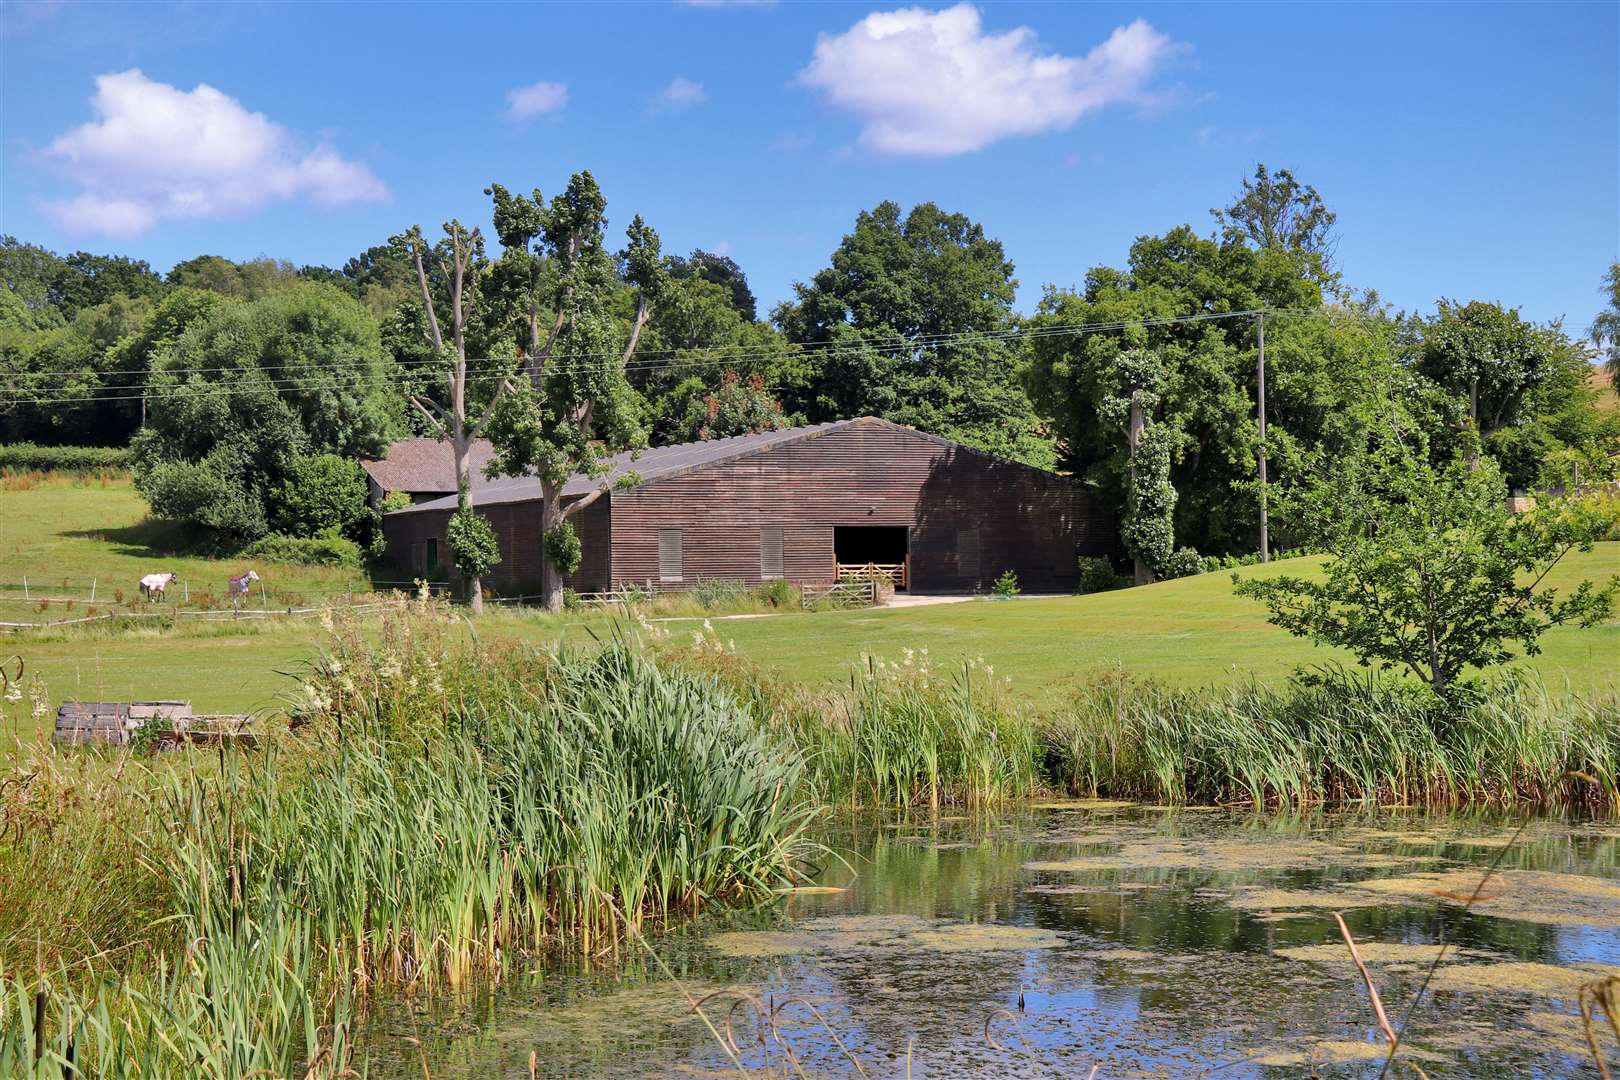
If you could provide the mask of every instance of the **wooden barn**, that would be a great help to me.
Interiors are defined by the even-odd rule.
[[[1069,478],[1000,459],[882,419],[864,418],[666,447],[615,457],[607,479],[576,478],[565,488],[564,503],[587,496],[623,473],[635,473],[635,485],[602,494],[571,518],[583,544],[583,564],[565,583],[579,592],[606,592],[627,581],[661,591],[681,590],[707,578],[757,583],[779,577],[796,584],[824,584],[877,567],[900,588],[919,593],[984,592],[1001,573],[1012,569],[1025,592],[1070,591],[1076,586],[1077,556],[1107,554],[1115,545],[1113,524],[1098,498]],[[490,519],[499,537],[502,561],[485,582],[497,595],[534,595],[540,590],[540,493],[537,479],[480,480],[471,490],[473,504]],[[445,528],[457,501],[452,494],[391,512],[383,517],[390,561],[414,577],[454,581]]]

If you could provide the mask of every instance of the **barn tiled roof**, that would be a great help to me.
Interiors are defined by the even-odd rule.
[[[454,493],[456,489],[453,451],[448,442],[430,438],[414,438],[391,443],[384,459],[362,461],[362,466],[383,491],[401,491],[413,494]],[[470,454],[474,489],[484,484],[482,469],[494,454],[489,440],[476,440],[472,445]]]
[[[872,424],[890,426],[887,421],[867,417],[718,439],[692,442],[643,450],[638,457],[624,452],[608,459],[609,472],[601,477],[574,476],[564,488],[564,497],[587,494],[617,476],[633,472],[645,483],[685,469],[728,461],[740,456],[855,425]],[[471,491],[473,505],[484,505],[531,501],[541,498],[540,482],[532,476],[475,482]],[[397,514],[453,509],[458,501],[452,494],[442,498],[423,502],[391,512]]]

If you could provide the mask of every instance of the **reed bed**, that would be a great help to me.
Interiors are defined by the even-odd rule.
[[[1045,733],[1054,778],[1074,792],[1179,802],[1281,804],[1336,802],[1449,804],[1526,802],[1613,806],[1620,802],[1620,698],[1612,693],[1593,697],[1555,694],[1527,678],[1505,676],[1475,687],[1468,696],[1448,705],[1405,683],[1328,668],[1272,687],[1255,683],[1224,689],[1178,690],[1120,677],[1085,686],[1048,718]]]

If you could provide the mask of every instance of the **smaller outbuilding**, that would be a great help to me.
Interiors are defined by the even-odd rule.
[[[864,418],[670,446],[614,457],[605,478],[575,477],[564,489],[564,504],[597,496],[570,519],[583,542],[583,564],[565,583],[579,592],[607,592],[627,582],[661,591],[686,589],[707,578],[755,584],[776,578],[811,586],[876,572],[903,590],[933,593],[986,591],[1008,569],[1026,592],[1072,592],[1078,581],[1078,555],[1108,555],[1115,547],[1115,525],[1097,494],[1068,477],[1006,460],[882,419]],[[502,560],[484,584],[499,595],[538,595],[541,576],[541,494],[538,479],[518,478],[475,482],[470,501],[494,524]],[[455,582],[445,531],[457,498],[450,492],[383,515],[389,560],[408,575]],[[377,480],[389,490],[412,490],[404,478]],[[435,444],[448,462],[448,446]]]

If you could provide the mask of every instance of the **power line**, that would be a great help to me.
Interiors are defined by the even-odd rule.
[[[869,353],[888,355],[947,346],[1049,338],[1243,318],[1261,314],[1318,316],[1332,309],[1281,311],[1247,310],[1095,323],[1017,326],[993,330],[916,336],[887,343],[866,341],[843,343],[832,342],[777,346],[758,346],[746,349],[724,346],[702,350],[700,355],[664,362],[641,358],[624,365],[626,374],[648,371],[675,372],[729,367],[746,362],[774,360],[809,360],[814,362]],[[0,398],[0,406],[8,405],[134,401],[142,400],[146,394],[104,395],[93,393],[83,396],[68,393],[66,384],[17,391],[9,398]],[[244,396],[298,389],[313,385],[308,375],[261,380],[250,386],[213,385],[215,395]],[[251,374],[311,367],[311,364],[158,370],[163,374],[181,375],[236,371]],[[322,372],[360,373],[378,364],[376,359],[352,358],[347,362],[335,360],[318,365]],[[525,374],[520,367],[506,370],[469,373],[470,383],[495,383]],[[163,381],[117,384],[108,388],[128,391],[172,388],[181,383]],[[546,376],[590,370],[589,365],[546,363]],[[446,375],[446,368],[400,367],[397,372]],[[468,358],[468,363],[518,364],[518,358]],[[614,351],[572,355],[606,360],[619,354]]]

